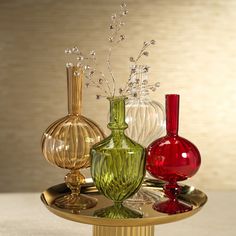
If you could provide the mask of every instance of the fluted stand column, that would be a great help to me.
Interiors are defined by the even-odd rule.
[[[99,226],[93,226],[93,236],[154,236],[154,226],[145,226],[127,227],[117,227]]]

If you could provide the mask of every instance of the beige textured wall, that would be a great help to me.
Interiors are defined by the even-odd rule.
[[[175,92],[181,94],[181,112],[180,133],[194,142],[202,152],[202,165],[201,169],[191,182],[198,187],[205,189],[236,189],[235,133],[236,101],[236,0],[138,0],[127,1],[129,10],[126,29],[127,40],[119,50],[114,53],[114,68],[118,79],[122,84],[128,77],[128,57],[136,53],[144,40],[155,38],[159,45],[151,50],[151,56],[145,62],[152,67],[150,78],[161,82],[161,87],[152,97],[164,103],[164,94]],[[104,65],[104,54],[107,47],[107,30],[110,14],[116,10],[120,1],[114,0],[34,0],[0,0],[0,111],[0,191],[40,191],[49,186],[61,182],[65,171],[50,166],[42,157],[40,147],[40,137],[45,128],[53,121],[66,113],[66,89],[64,48],[77,44],[85,51],[93,48],[97,51],[101,67]],[[84,95],[84,112],[87,116],[92,117],[104,127],[106,122],[107,102],[94,100],[93,90],[85,90]]]

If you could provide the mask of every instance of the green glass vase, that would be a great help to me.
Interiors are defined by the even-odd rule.
[[[124,131],[129,126],[125,122],[125,103],[126,97],[121,96],[117,97],[111,97],[107,99],[110,101],[110,120],[108,127],[111,131],[110,135],[102,141],[94,145],[91,149],[91,175],[96,186],[99,191],[108,198],[112,200],[116,203],[121,203],[137,192],[141,185],[145,174],[145,149],[139,144],[135,142],[125,135]]]

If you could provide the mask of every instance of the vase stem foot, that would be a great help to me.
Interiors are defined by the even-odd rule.
[[[133,205],[134,204],[141,205],[154,203],[156,199],[155,199],[147,194],[141,187],[140,190],[131,197],[126,200],[125,199],[125,204],[129,205],[129,204]]]

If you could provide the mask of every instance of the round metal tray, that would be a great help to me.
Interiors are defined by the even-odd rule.
[[[189,205],[193,206],[192,210],[188,212],[171,215],[166,214],[155,211],[152,207],[152,204],[139,204],[128,205],[129,208],[138,210],[142,212],[143,216],[142,218],[115,219],[105,218],[94,216],[95,212],[99,210],[113,205],[112,201],[100,194],[92,182],[87,181],[87,182],[81,189],[81,193],[88,195],[97,199],[98,201],[97,205],[93,208],[85,210],[77,211],[70,210],[57,207],[54,203],[55,199],[64,195],[68,194],[70,191],[65,184],[56,185],[48,189],[41,194],[41,199],[44,204],[48,209],[50,211],[60,217],[70,220],[82,223],[100,226],[112,226],[116,227],[121,226],[121,227],[126,226],[143,226],[154,225],[172,222],[180,220],[196,214],[203,206],[207,202],[207,198],[206,194],[199,190],[192,187],[186,185],[182,187],[182,191],[178,198],[182,202]],[[143,187],[146,192],[153,196],[158,200],[161,201],[165,199],[163,191],[163,182],[156,181],[151,179],[149,180],[144,180]]]

